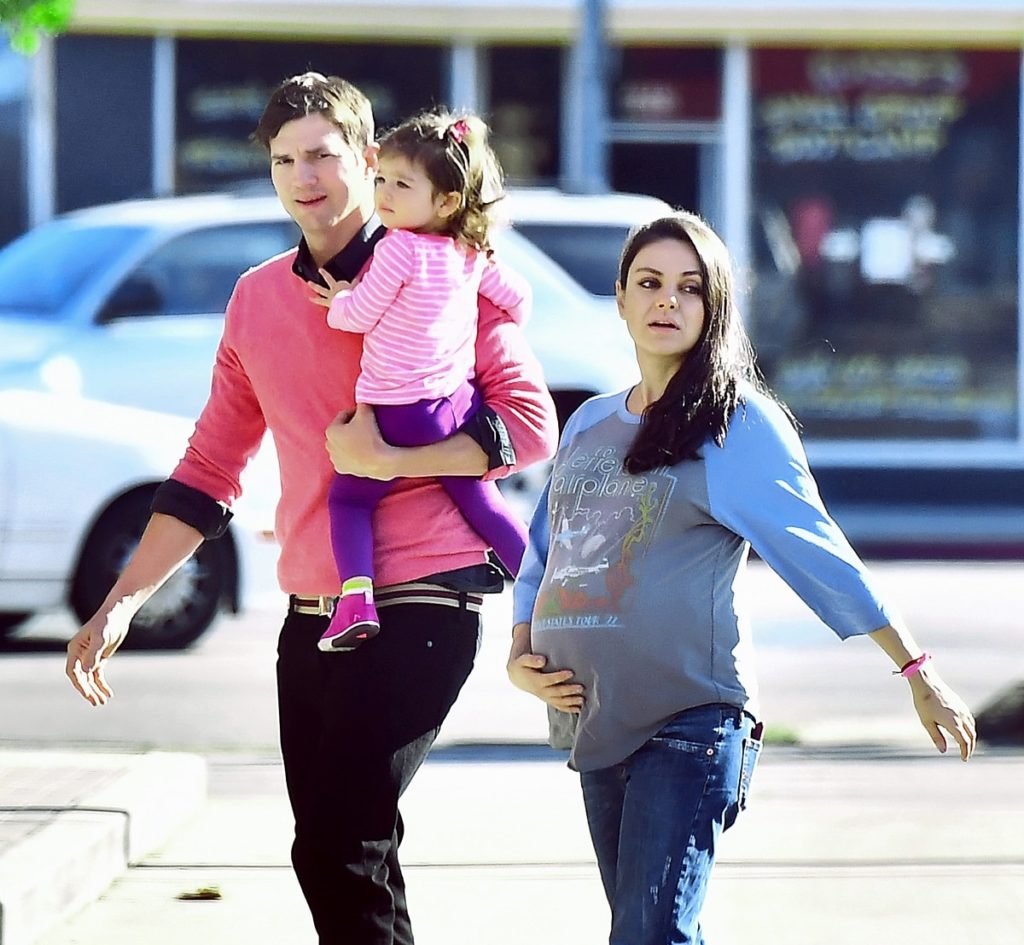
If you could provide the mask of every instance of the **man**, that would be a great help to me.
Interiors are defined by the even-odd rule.
[[[275,192],[303,233],[297,249],[270,260],[240,277],[228,307],[210,395],[182,461],[155,497],[152,516],[138,548],[105,601],[68,645],[67,673],[74,687],[94,706],[111,698],[104,669],[140,606],[203,541],[224,532],[242,469],[269,427],[279,456],[282,488],[276,523],[281,549],[278,578],[290,601],[278,648],[278,689],[282,753],[296,828],[292,859],[322,945],[404,945],[413,941],[397,852],[403,829],[397,801],[424,758],[472,666],[477,643],[481,592],[496,589],[483,544],[430,476],[497,474],[551,455],[555,439],[554,408],[516,326],[499,311],[482,305],[477,342],[477,378],[486,404],[473,427],[433,446],[394,450],[379,440],[370,411],[354,409],[354,386],[359,368],[361,337],[329,329],[309,285],[324,267],[337,280],[358,276],[384,231],[372,213],[376,155],[370,104],[358,89],[343,80],[308,73],[288,79],[274,92],[253,136],[268,148]],[[413,477],[396,484],[375,517],[381,634],[351,653],[322,654],[317,647],[338,587],[330,549],[326,497],[333,462],[339,471],[382,478]],[[328,425],[328,458],[321,438]]]

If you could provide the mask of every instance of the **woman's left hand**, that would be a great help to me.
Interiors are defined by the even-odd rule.
[[[966,762],[973,752],[977,741],[975,718],[966,704],[941,678],[931,665],[926,665],[909,680],[915,708],[924,727],[939,751],[944,753],[947,749],[947,740],[942,730],[948,732],[959,746],[961,759]]]
[[[326,448],[335,470],[339,473],[386,481],[395,478],[394,463],[395,448],[386,443],[380,433],[372,407],[361,403],[354,412],[344,411],[338,414],[326,430]]]

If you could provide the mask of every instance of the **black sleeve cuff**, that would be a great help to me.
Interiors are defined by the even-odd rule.
[[[226,530],[233,514],[229,509],[199,490],[169,478],[156,489],[151,506],[151,512],[169,515],[196,529],[208,540],[221,537]]]
[[[460,431],[469,435],[481,448],[487,456],[489,470],[505,466],[514,466],[516,462],[516,454],[504,422],[489,406],[483,405],[464,425]]]

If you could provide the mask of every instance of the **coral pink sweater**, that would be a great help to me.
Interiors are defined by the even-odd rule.
[[[340,291],[333,300],[326,320],[332,328],[364,334],[360,376],[356,384],[357,401],[369,404],[407,404],[449,396],[474,374],[479,295],[506,311],[517,324],[524,320],[530,294],[529,284],[515,273],[489,259],[486,254],[464,247],[448,235],[416,233],[400,229],[390,231],[374,248],[372,262],[355,288]]]
[[[199,419],[186,453],[171,477],[229,505],[240,493],[239,476],[269,428],[279,458],[282,488],[274,526],[281,548],[278,570],[281,589],[296,595],[336,594],[338,577],[330,548],[326,494],[334,470],[324,449],[324,431],[339,411],[353,408],[361,354],[361,336],[329,328],[309,286],[291,270],[297,250],[291,250],[246,273],[238,282],[227,309],[224,334],[216,356],[210,398]],[[394,584],[485,561],[485,544],[434,480],[420,479],[399,481],[375,510],[374,525],[377,578],[380,585]],[[505,313],[481,299],[476,351],[477,381],[486,403],[505,421],[521,467],[552,455],[557,435],[553,407],[538,363],[526,345],[520,330]],[[489,478],[509,473],[508,467],[491,471]]]

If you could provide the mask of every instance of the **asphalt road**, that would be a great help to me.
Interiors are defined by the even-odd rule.
[[[40,615],[13,639],[0,643],[0,746],[127,750],[164,749],[271,759],[277,756],[274,656],[282,603],[274,594],[258,609],[240,617],[223,617],[198,644],[186,652],[118,653],[108,673],[116,695],[109,705],[94,709],[81,700],[63,677],[64,642],[74,627],[64,614]],[[769,569],[757,562],[752,567],[763,715],[775,735],[795,734],[804,744],[918,744],[921,736],[901,683],[889,675],[889,664],[869,640],[838,641]],[[944,676],[976,710],[1007,684],[1024,678],[1024,563],[887,563],[872,566],[922,644],[933,652]],[[509,626],[509,593],[488,600],[482,646],[473,675],[442,734],[441,744],[539,742],[546,736],[542,707],[509,685],[504,672]]]

